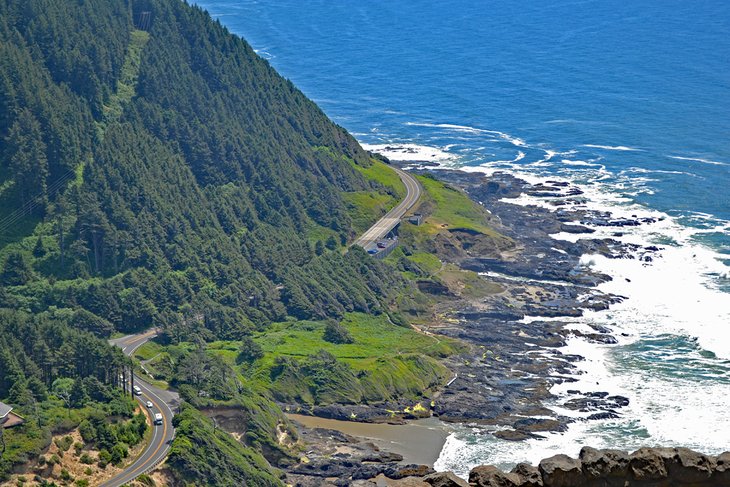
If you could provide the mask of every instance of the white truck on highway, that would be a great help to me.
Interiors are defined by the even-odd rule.
[[[154,424],[157,425],[162,425],[163,423],[163,417],[161,413],[155,413],[154,416]]]
[[[137,386],[134,386],[133,389],[134,394],[138,396],[140,396],[142,393],[141,389]]]

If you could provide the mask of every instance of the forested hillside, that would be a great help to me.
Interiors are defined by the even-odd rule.
[[[330,121],[319,108],[257,56],[245,41],[232,35],[200,9],[177,0],[0,0],[0,400],[11,404],[31,421],[7,434],[13,445],[0,461],[0,480],[13,465],[35,456],[50,440],[50,432],[71,430],[116,399],[119,367],[129,362],[105,342],[113,334],[162,327],[162,342],[203,344],[217,340],[241,340],[265,331],[272,323],[303,319],[340,319],[349,313],[383,314],[402,278],[358,249],[346,248],[369,217],[351,203],[371,192],[380,212],[396,193],[368,176],[373,161],[347,132]],[[193,476],[179,448],[179,470]],[[207,434],[207,430],[191,426],[189,434]],[[68,409],[66,421],[56,412]],[[75,399],[63,402],[72,389]]]
[[[342,193],[379,189],[355,169],[372,163],[356,142],[251,49],[201,10],[174,0],[0,1],[0,89],[2,150],[0,156],[0,258],[3,289],[0,305],[37,312],[52,306],[86,309],[124,333],[155,325],[184,328],[183,333],[239,335],[288,315],[301,318],[339,316],[348,311],[374,311],[395,281],[357,250],[343,256],[340,247],[355,235]]]

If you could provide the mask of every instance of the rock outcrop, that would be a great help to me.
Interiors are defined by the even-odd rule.
[[[600,450],[584,447],[577,459],[564,455],[558,455],[542,460],[537,467],[524,463],[519,464],[510,472],[505,472],[494,466],[477,466],[470,472],[468,486],[473,487],[730,487],[730,451],[715,457],[696,452],[686,448],[642,448],[632,453],[616,450]],[[427,485],[446,486],[466,486],[465,482],[459,483],[451,473],[438,473],[422,478]]]

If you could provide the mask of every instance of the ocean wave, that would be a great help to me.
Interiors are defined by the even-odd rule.
[[[702,158],[691,157],[677,156],[668,156],[669,158],[677,160],[688,161],[698,162],[706,164],[724,166],[730,166],[730,163],[718,161],[710,160]]]
[[[489,133],[490,131],[470,126],[453,124],[441,123],[413,122],[406,122],[405,124],[409,126],[413,126],[433,128],[440,128],[469,133],[478,134],[485,133]]]
[[[562,159],[561,162],[562,164],[572,166],[596,167],[604,167],[600,164],[597,164],[592,162],[580,160],[574,160]]]
[[[275,58],[276,56],[268,51],[263,49],[255,49],[254,52],[261,57],[266,60],[271,60]]]
[[[472,134],[484,134],[495,135],[500,139],[504,140],[518,147],[527,147],[528,145],[523,139],[500,131],[479,128],[471,126],[445,123],[413,122],[406,122],[405,124],[409,126],[436,128]]]
[[[698,178],[702,176],[696,174],[684,171],[666,170],[654,169],[650,169],[638,167],[633,167],[625,170],[627,172],[645,174],[653,174],[651,173],[660,174],[684,175]]]
[[[589,144],[583,144],[583,147],[594,148],[606,150],[616,151],[639,152],[643,152],[643,149],[635,148],[624,146],[611,146],[607,145]]]
[[[453,159],[455,155],[448,152],[442,148],[411,143],[371,144],[363,144],[360,145],[366,150],[381,154],[386,157],[395,161],[412,162],[441,162]]]

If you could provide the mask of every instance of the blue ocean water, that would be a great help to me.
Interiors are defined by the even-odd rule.
[[[634,230],[625,241],[666,245],[662,259],[653,265],[588,258],[585,262],[616,277],[606,290],[629,296],[628,305],[584,318],[624,331],[631,337],[614,348],[575,342],[569,345],[589,357],[583,371],[587,381],[630,397],[633,403],[618,421],[578,423],[567,433],[514,446],[464,428],[450,437],[438,466],[464,472],[470,465],[487,461],[505,465],[557,451],[575,454],[581,443],[625,448],[654,443],[681,444],[709,451],[729,450],[730,422],[726,417],[730,389],[730,279],[730,2],[723,0],[678,1],[560,0],[484,1],[451,0],[447,2],[324,0],[195,0],[232,31],[246,38],[259,53],[321,106],[328,115],[369,146],[397,157],[438,161],[444,165],[482,171],[508,170],[529,178],[561,177],[581,185],[596,209],[667,217],[661,224]]]

